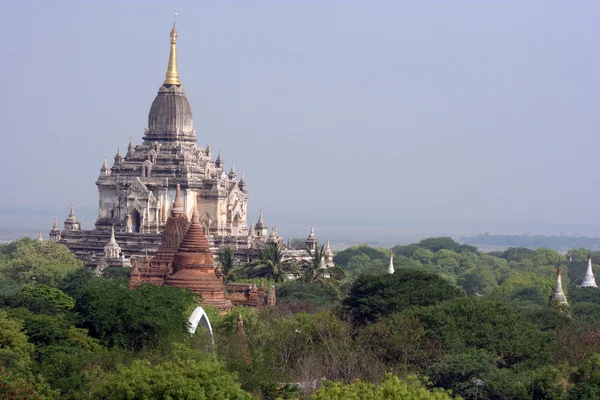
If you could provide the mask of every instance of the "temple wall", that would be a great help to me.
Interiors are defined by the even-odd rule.
[[[114,186],[100,186],[99,189],[99,212],[98,217],[101,218],[119,219],[119,199]],[[113,214],[110,212],[113,211]]]

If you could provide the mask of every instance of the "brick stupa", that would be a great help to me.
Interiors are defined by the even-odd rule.
[[[186,288],[197,294],[201,295],[204,302],[218,308],[221,314],[229,312],[232,308],[232,304],[231,300],[225,298],[223,283],[215,274],[214,261],[208,242],[201,226],[197,210],[194,210],[191,223],[174,257],[171,265],[173,274],[168,277],[164,284],[166,286],[170,286]]]
[[[167,220],[161,239],[161,245],[157,253],[151,260],[146,256],[141,263],[141,272],[137,262],[134,263],[134,269],[131,275],[130,288],[135,289],[142,283],[150,283],[161,286],[167,278],[172,272],[172,262],[180,244],[186,233],[189,223],[184,211],[181,200],[180,189],[180,185],[177,183],[176,194],[170,216]]]

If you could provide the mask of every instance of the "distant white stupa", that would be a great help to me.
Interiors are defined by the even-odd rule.
[[[393,252],[390,257],[390,261],[388,269],[388,274],[394,274],[393,256]]]
[[[586,273],[581,284],[578,286],[582,288],[585,287],[599,288],[598,287],[595,280],[592,267],[592,262],[591,253],[588,258],[588,264],[587,268]]]
[[[551,303],[552,302],[556,302],[559,304],[568,304],[568,302],[563,290],[562,285],[562,271],[559,267],[557,270],[557,280],[555,289],[553,293],[550,298]]]

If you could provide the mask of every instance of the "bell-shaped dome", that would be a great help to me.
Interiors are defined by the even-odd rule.
[[[178,140],[195,142],[196,140],[193,128],[193,122],[190,104],[187,99],[183,87],[179,85],[170,85],[164,84],[160,89],[151,106],[148,119],[148,130],[145,135],[144,139],[154,141],[171,141]]]

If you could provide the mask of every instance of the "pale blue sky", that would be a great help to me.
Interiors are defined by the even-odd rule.
[[[492,232],[495,223],[595,225],[600,216],[598,178],[600,80],[599,73],[600,1],[389,1],[315,0],[279,1],[4,1],[0,3],[0,43],[3,54],[0,70],[4,95],[0,99],[3,187],[0,207],[27,205],[64,212],[73,200],[80,208],[97,208],[96,180],[105,154],[111,162],[118,145],[125,148],[131,135],[138,144],[147,125],[147,112],[166,71],[173,9],[178,11],[180,77],[192,107],[199,146],[211,139],[214,153],[221,148],[227,166],[235,160],[237,173],[244,172],[249,187],[251,217],[255,219],[261,206],[269,223],[290,218],[318,225],[319,218],[369,224],[388,220],[398,224],[440,221],[460,229],[472,223],[487,224]]]

